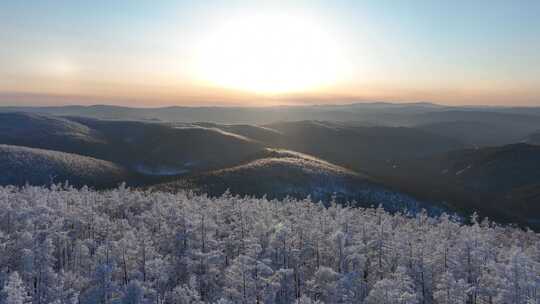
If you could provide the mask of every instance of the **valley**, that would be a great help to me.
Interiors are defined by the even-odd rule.
[[[36,172],[26,178],[9,174],[0,180],[1,184],[26,184],[62,183],[68,180],[73,184],[104,188],[115,186],[122,181],[133,187],[172,191],[187,190],[219,197],[228,190],[230,194],[282,199],[288,196],[301,199],[308,196],[327,205],[332,200],[342,203],[356,202],[359,206],[382,206],[391,211],[428,209],[431,213],[455,212],[466,217],[474,212],[498,221],[537,227],[540,216],[540,194],[538,184],[540,168],[540,147],[534,145],[535,134],[540,128],[540,116],[521,113],[514,109],[457,109],[422,103],[405,105],[374,103],[339,106],[276,107],[267,109],[267,115],[260,109],[240,108],[216,119],[223,108],[203,108],[141,109],[105,107],[9,108],[0,110],[0,144],[6,145],[0,154],[11,167],[5,167],[11,172]],[[78,170],[64,170],[66,159],[95,168],[96,175],[78,176]],[[57,169],[46,177],[36,169],[44,165]],[[103,178],[105,164],[116,173]],[[252,124],[257,118],[266,123]],[[192,118],[184,122],[184,115]]]

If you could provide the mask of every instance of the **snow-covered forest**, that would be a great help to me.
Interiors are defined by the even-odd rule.
[[[61,186],[49,188],[29,187],[0,187],[0,303],[12,304],[79,303],[222,303],[391,303],[402,304],[425,303],[540,303],[540,237],[537,233],[472,219],[472,224],[465,225],[445,215],[435,218],[422,213],[414,215],[386,213],[382,208],[364,209],[333,205],[326,207],[306,199],[301,201],[286,199],[282,201],[225,196],[213,198],[186,193],[142,192],[123,187],[108,191],[79,190]]]

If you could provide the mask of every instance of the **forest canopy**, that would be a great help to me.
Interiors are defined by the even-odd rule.
[[[415,214],[389,213],[380,208],[352,208],[335,204],[328,207],[309,200],[272,200],[224,195],[218,199],[186,192],[172,193],[133,190],[125,187],[104,191],[57,186],[49,187],[0,187],[0,269],[1,303],[13,304],[36,303],[268,303],[538,303],[540,299],[540,239],[535,232],[479,220],[473,216],[470,224],[464,224],[448,215],[433,217],[421,212]]]

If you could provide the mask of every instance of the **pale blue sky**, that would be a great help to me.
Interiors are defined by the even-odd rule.
[[[335,81],[320,87],[292,89],[272,97],[282,103],[290,96],[312,96],[316,99],[337,97],[350,99],[395,100],[426,100],[450,104],[483,104],[540,105],[540,1],[298,1],[23,1],[0,0],[0,104],[10,104],[14,94],[27,104],[55,103],[53,96],[77,96],[108,100],[114,103],[129,103],[132,99],[134,105],[231,103],[249,98],[269,99],[248,87],[241,88],[242,77],[233,78],[240,84],[230,87],[198,82],[195,78],[192,65],[198,53],[208,51],[194,48],[202,38],[217,30],[230,19],[243,19],[251,15],[272,17],[284,13],[296,18],[308,16],[316,26],[335,34],[333,41],[344,55],[341,64],[347,65],[347,73],[336,70]],[[235,37],[231,32],[231,42],[249,44],[250,36]],[[292,41],[283,41],[283,49]],[[219,43],[228,44],[226,36]],[[264,62],[266,54],[261,54],[260,60]]]

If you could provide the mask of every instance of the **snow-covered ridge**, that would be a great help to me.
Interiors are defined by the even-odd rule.
[[[133,303],[375,303],[538,303],[540,294],[540,234],[479,221],[473,217],[471,225],[464,225],[447,216],[429,217],[425,214],[390,214],[379,208],[350,208],[334,205],[327,208],[307,200],[272,200],[226,196],[214,198],[187,193],[144,192],[121,188],[99,192],[87,189],[20,187],[0,187],[0,253],[1,301],[7,303]]]
[[[226,172],[252,168],[265,167],[277,164],[281,164],[284,166],[291,166],[298,167],[306,171],[310,171],[314,173],[326,174],[331,173],[337,175],[348,175],[366,178],[369,176],[358,173],[337,165],[328,162],[310,155],[290,150],[280,149],[265,148],[265,152],[267,157],[255,160],[249,163],[225,169],[219,170],[216,172]]]
[[[34,185],[47,185],[51,183],[56,183],[68,181],[73,184],[77,185],[108,186],[116,186],[121,182],[129,178],[129,174],[124,168],[111,162],[75,154],[67,153],[56,151],[0,144],[0,185],[11,184],[17,184],[21,185],[27,183]]]

